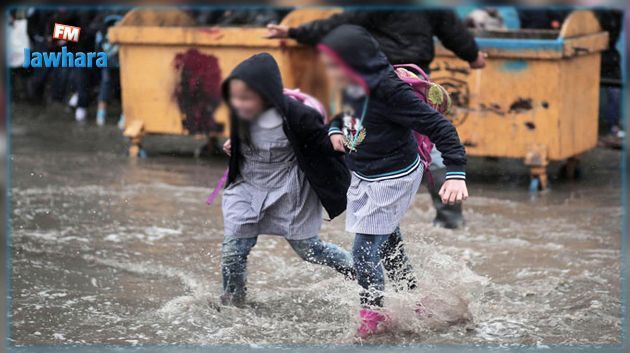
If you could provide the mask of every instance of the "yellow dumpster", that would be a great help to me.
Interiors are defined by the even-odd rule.
[[[263,39],[266,28],[195,27],[193,22],[184,12],[176,11],[137,9],[127,14],[120,23],[109,30],[109,37],[112,42],[120,45],[119,53],[123,112],[126,120],[125,135],[131,139],[130,155],[135,156],[141,151],[142,138],[148,134],[172,134],[179,135],[198,134],[216,136],[227,133],[229,121],[225,107],[220,104],[219,84],[239,62],[255,54],[265,51],[270,53],[278,62],[286,88],[299,88],[324,102],[328,101],[328,89],[323,77],[313,48],[298,45],[292,41]],[[320,10],[292,11],[281,23],[293,26],[315,19],[329,16],[334,10]],[[204,125],[212,115],[216,124]]]
[[[477,33],[477,40],[482,50],[488,53],[487,67],[482,70],[470,70],[467,64],[439,45],[431,69],[432,79],[442,85],[450,92],[455,105],[449,117],[456,127],[470,156],[522,158],[530,168],[532,179],[531,189],[545,189],[547,185],[546,167],[549,161],[567,160],[566,168],[569,175],[575,168],[580,154],[596,146],[599,96],[600,52],[607,48],[608,34],[602,31],[595,16],[589,11],[575,11],[567,17],[560,31],[544,30],[497,31]],[[220,72],[215,77],[215,85],[242,60],[261,51],[270,52],[278,61],[286,86],[301,89],[314,95],[323,102],[329,102],[331,97],[313,49],[298,45],[292,40],[269,40],[262,38],[267,31],[263,28],[215,28],[191,27],[192,23],[182,12],[166,13],[136,10],[127,15],[120,25],[110,29],[110,40],[121,45],[120,54],[123,108],[127,121],[125,135],[132,139],[131,154],[136,155],[144,134],[188,134],[192,132],[184,122],[196,113],[176,99],[176,94],[181,87],[182,71],[177,68],[177,58],[194,49],[198,54],[215,60]],[[281,23],[292,26],[328,16],[341,10],[312,8],[292,11]],[[219,124],[209,134],[225,134],[228,121],[225,108],[210,100],[204,100]]]
[[[546,168],[548,161],[569,160],[565,167],[570,175],[575,170],[579,155],[597,145],[600,68],[600,52],[608,47],[608,34],[602,31],[593,13],[589,11],[574,11],[568,17],[559,31],[536,30],[502,31],[477,33],[477,40],[482,50],[488,53],[487,67],[482,70],[470,70],[468,64],[458,59],[449,51],[438,45],[436,58],[432,64],[431,75],[432,79],[447,88],[456,104],[450,116],[470,156],[522,158],[530,168],[532,178],[531,191],[547,188]]]

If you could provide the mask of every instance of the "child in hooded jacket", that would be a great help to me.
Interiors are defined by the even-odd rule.
[[[360,295],[361,311],[357,336],[366,337],[380,331],[387,319],[383,311],[384,268],[397,289],[414,289],[417,285],[413,269],[404,250],[399,224],[418,190],[423,174],[423,170],[413,129],[428,136],[441,152],[447,169],[446,180],[439,192],[443,202],[453,204],[460,202],[468,197],[465,181],[465,151],[452,124],[416,96],[411,87],[399,79],[377,43],[364,28],[353,25],[342,25],[332,31],[317,45],[329,79],[343,88],[343,112],[330,124],[329,135],[335,149],[346,152],[346,162],[352,174],[351,183],[347,193],[346,230],[356,234],[352,252],[357,280],[362,289]],[[427,310],[419,304],[415,311],[420,314]]]
[[[322,221],[322,204],[331,219],[342,213],[346,206],[346,191],[351,179],[340,152],[335,151],[330,141],[321,115],[313,109],[284,95],[279,68],[271,55],[264,53],[255,55],[239,64],[222,84],[222,93],[231,113],[231,129],[230,138],[223,147],[230,156],[228,182],[223,195],[222,205],[225,231],[221,262],[224,292],[220,299],[223,304],[240,305],[244,303],[246,292],[246,267],[248,254],[257,241],[258,234],[283,235],[299,256],[307,261],[328,266],[347,276],[353,276],[352,257],[348,252],[335,245],[321,241],[318,235]]]

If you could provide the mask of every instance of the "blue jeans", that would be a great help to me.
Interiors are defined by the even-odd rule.
[[[392,234],[384,235],[370,235],[357,233],[355,239],[353,247],[353,257],[357,280],[362,289],[360,295],[360,302],[362,307],[383,307],[383,293],[385,285],[384,273],[386,272],[388,277],[393,283],[396,290],[411,290],[417,288],[417,281],[411,264],[404,250],[400,228],[397,228]]]
[[[251,250],[255,245],[257,241],[257,237],[247,238],[225,237],[222,246],[222,253],[221,264],[224,295],[230,295],[236,301],[242,301],[246,293],[246,276],[247,258]],[[333,244],[324,242],[317,236],[311,238],[300,240],[287,240],[295,252],[304,260],[313,263],[328,266],[333,268],[346,276],[354,277],[354,270],[351,254],[343,249]]]
[[[618,87],[606,87],[606,119],[607,127],[611,133],[613,128],[620,128],[620,116],[621,106],[620,99],[621,89]]]

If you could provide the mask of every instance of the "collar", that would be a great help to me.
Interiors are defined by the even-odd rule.
[[[271,129],[280,126],[283,122],[282,117],[275,108],[271,108],[261,113],[256,122],[259,127],[266,129]]]

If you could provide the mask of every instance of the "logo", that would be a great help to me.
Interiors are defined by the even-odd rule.
[[[95,67],[102,68],[107,67],[107,62],[108,58],[106,52],[84,52],[68,50],[68,46],[63,45],[59,51],[47,52],[31,52],[31,48],[24,48],[24,59],[23,68],[51,68],[90,68]],[[52,38],[58,40],[57,44],[64,44],[68,42],[78,43],[79,39],[81,28],[79,27],[55,23],[53,29]]]
[[[60,67],[65,68],[90,68],[95,67],[102,68],[107,67],[107,56],[105,52],[69,52],[66,46],[62,47],[60,52],[33,52],[28,48],[24,48],[24,55],[25,59],[23,64],[23,68],[34,67],[32,68],[52,67],[56,68]]]
[[[344,145],[352,152],[356,152],[358,147],[364,140],[366,136],[367,132],[363,126],[361,120],[354,117],[350,112],[354,110],[346,108],[344,110],[344,114],[342,118],[342,131],[344,136],[343,141]]]
[[[80,27],[71,26],[58,23],[55,23],[52,37],[55,39],[74,42],[78,42],[81,29]]]

